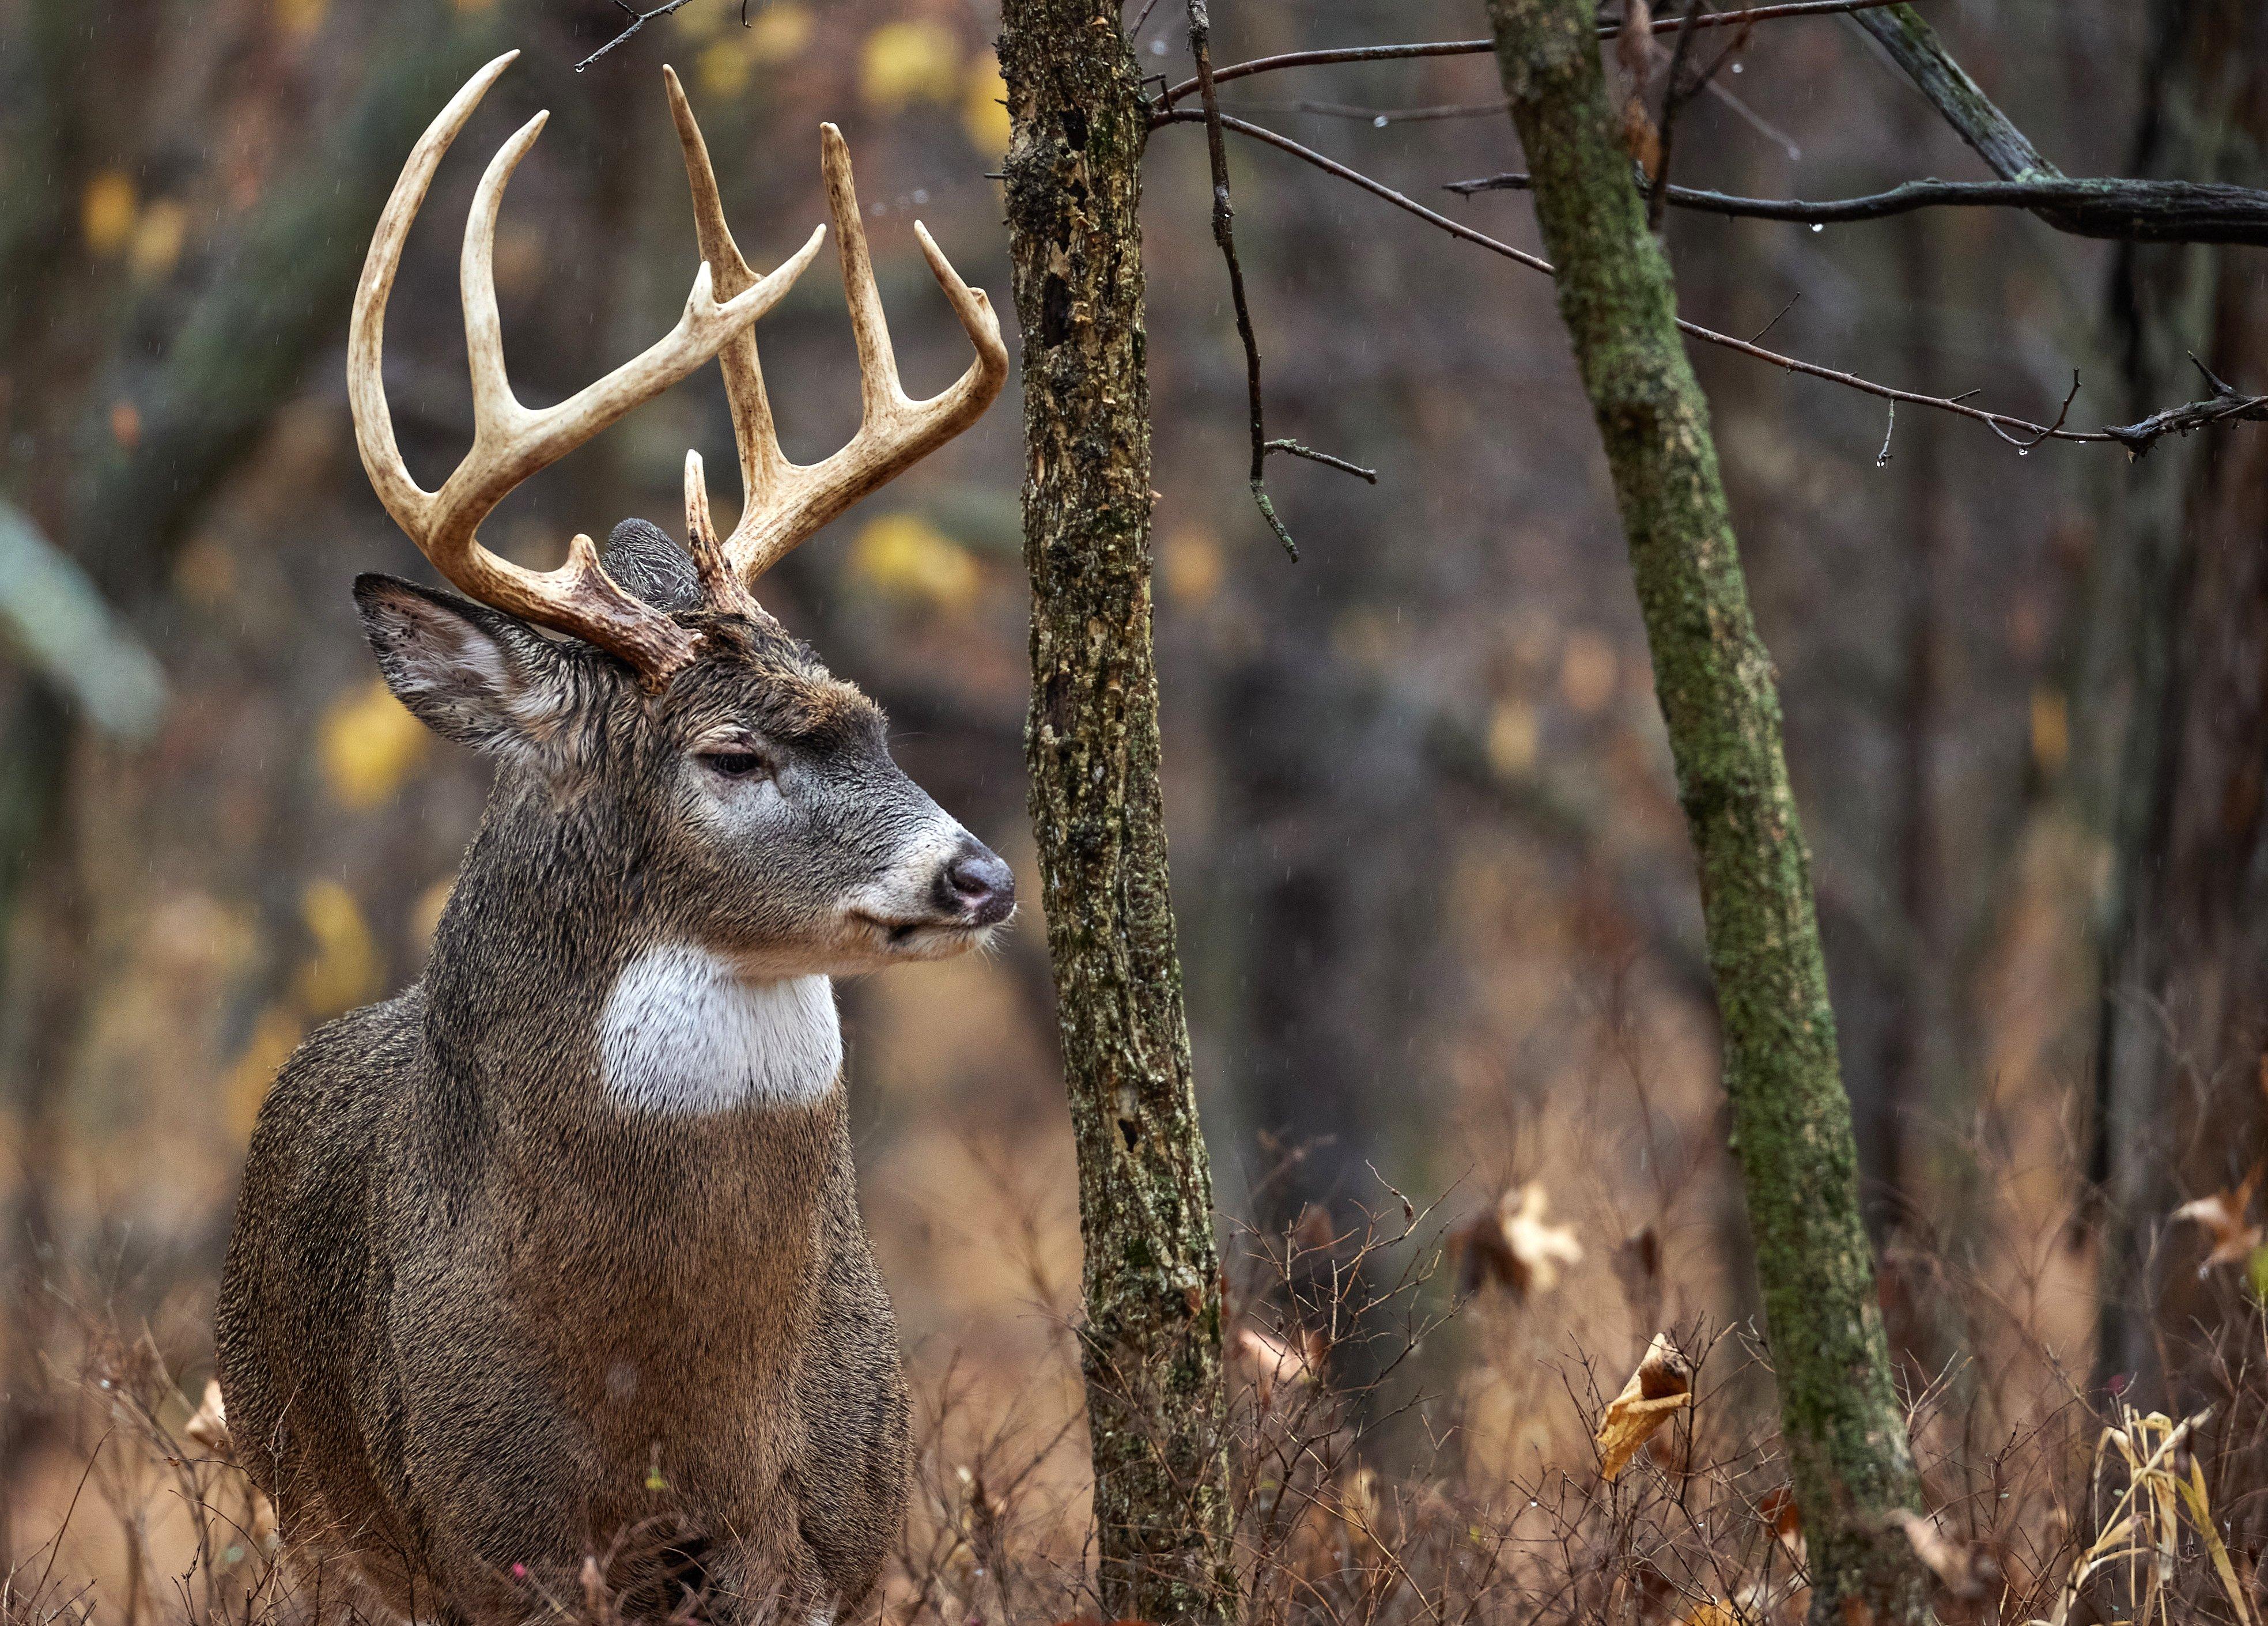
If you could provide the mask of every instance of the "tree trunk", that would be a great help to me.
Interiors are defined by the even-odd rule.
[[[1676,329],[1673,281],[1612,130],[1590,0],[1488,0],[1499,70],[1531,173],[1543,239],[1557,265],[1558,301],[1609,462],[1693,846],[1725,1040],[1725,1068],[1796,1494],[1809,1545],[1814,1622],[1925,1619],[1920,1571],[1893,1512],[1915,1505],[1918,1487],[1888,1358],[1859,1204],[1849,1103],[1842,1087],[1806,850],[1787,778],[1771,664],[1753,625],[1704,400]]]
[[[2242,433],[2167,439],[2124,482],[2122,525],[2108,528],[2098,569],[2092,709],[2122,719],[2124,740],[2102,755],[2117,777],[2100,798],[2118,856],[2108,921],[2098,1067],[2097,1173],[2106,1198],[2098,1378],[2136,1380],[2129,1397],[2153,1407],[2184,1387],[2182,1371],[2161,1372],[2159,1334],[2221,1324],[2228,1305],[2191,1268],[2203,1252],[2195,1237],[2165,1235],[2165,1216],[2180,1200],[2236,1184],[2263,1151],[2260,1069],[2268,1032],[2268,824],[2264,817],[2263,767],[2268,761],[2268,693],[2261,634],[2268,621],[2268,563],[2261,518],[2268,496],[2268,441]],[[2261,148],[2268,140],[2268,20],[2255,0],[2158,0],[2133,174],[2264,185]],[[2157,246],[2124,249],[2113,281],[2113,312],[2130,398],[2147,411],[2198,388],[2186,351],[2243,388],[2260,388],[2268,310],[2256,257],[2227,247]]]
[[[1103,1614],[1161,1622],[1233,1617],[1221,1357],[1222,1302],[1209,1161],[1197,1118],[1167,878],[1151,618],[1150,445],[1138,212],[1140,162],[1146,133],[1137,68],[1111,0],[1007,0],[1000,51],[1012,120],[1007,191],[1014,298],[1023,337],[1026,559],[1031,579],[1033,693],[1026,750],[1065,1072],[1079,1167],[1086,1319],[1081,1339],[1092,1439]]]

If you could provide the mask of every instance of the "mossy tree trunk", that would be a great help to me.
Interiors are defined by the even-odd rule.
[[[1889,1362],[1858,1192],[1849,1103],[1842,1085],[1806,848],[1787,778],[1773,667],[1753,624],[1704,398],[1676,329],[1673,279],[1613,132],[1590,0],[1487,0],[1499,70],[1531,173],[1543,239],[1557,269],[1557,298],[1609,463],[1693,845],[1725,1044],[1724,1065],[1796,1494],[1808,1543],[1815,1622],[1926,1619],[1920,1572],[1895,1512],[1915,1505],[1918,1487]]]
[[[1137,69],[1112,0],[1006,0],[1000,53],[1012,119],[1007,192],[1014,298],[1023,337],[1026,556],[1032,585],[1032,703],[1026,751],[1067,1086],[1079,1166],[1086,1314],[1081,1340],[1091,1431],[1103,1615],[1160,1622],[1229,1618],[1234,1612],[1223,1421],[1221,1284],[1209,1163],[1197,1118],[1167,876],[1152,631],[1150,437],[1145,350],[1138,169],[1146,134]]]

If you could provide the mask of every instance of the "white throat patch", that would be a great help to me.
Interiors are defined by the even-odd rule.
[[[681,945],[646,949],[623,968],[598,1020],[598,1050],[602,1086],[612,1100],[634,1109],[674,1115],[716,1113],[746,1106],[799,1106],[821,1100],[833,1088],[843,1064],[842,1036],[830,979],[821,975],[754,982],[740,977],[726,961],[701,948]]]

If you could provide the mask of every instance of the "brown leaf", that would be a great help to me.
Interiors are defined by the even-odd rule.
[[[1638,1367],[1602,1416],[1595,1438],[1602,1457],[1602,1477],[1610,1482],[1673,1413],[1691,1402],[1692,1365],[1671,1343],[1667,1334],[1657,1334]]]
[[[1461,1262],[1461,1289],[1468,1293],[1490,1282],[1504,1286],[1516,1299],[1532,1291],[1549,1291],[1557,1284],[1561,1265],[1580,1262],[1584,1253],[1572,1225],[1547,1222],[1548,1196],[1539,1182],[1530,1182],[1503,1196],[1493,1210],[1477,1217],[1450,1233],[1447,1245]]]
[[[1285,1385],[1312,1381],[1328,1347],[1322,1334],[1311,1331],[1299,1332],[1295,1344],[1248,1327],[1239,1330],[1230,1345],[1230,1359],[1246,1369],[1254,1384],[1258,1403],[1263,1409],[1270,1406],[1279,1384]]]
[[[1757,1506],[1758,1518],[1771,1528],[1779,1542],[1793,1554],[1801,1555],[1802,1537],[1800,1512],[1790,1484],[1782,1484],[1766,1494]]]
[[[1903,1527],[1918,1558],[1955,1598],[1973,1602],[1988,1595],[2001,1577],[1996,1560],[1973,1544],[1948,1535],[1934,1520],[1902,1509],[1893,1516]]]
[[[2213,1247],[2200,1266],[2200,1274],[2216,1265],[2245,1262],[2263,1244],[2264,1232],[2261,1225],[2246,1222],[2252,1196],[2264,1168],[2257,1163],[2237,1188],[2180,1205],[2169,1217],[2172,1221],[2192,1221],[2204,1227]]]
[[[1335,1247],[1336,1237],[1329,1209],[1322,1204],[1310,1202],[1304,1206],[1290,1233],[1290,1240],[1295,1253],[1329,1252]]]
[[[184,1427],[183,1433],[188,1439],[219,1457],[232,1457],[232,1443],[226,1425],[225,1404],[217,1380],[209,1379],[199,1408]]]

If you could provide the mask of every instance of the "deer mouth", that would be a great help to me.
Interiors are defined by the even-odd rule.
[[[986,923],[946,916],[930,916],[895,919],[864,911],[851,911],[847,917],[873,933],[887,951],[895,955],[957,952],[961,948],[973,945],[989,937],[998,923]]]

